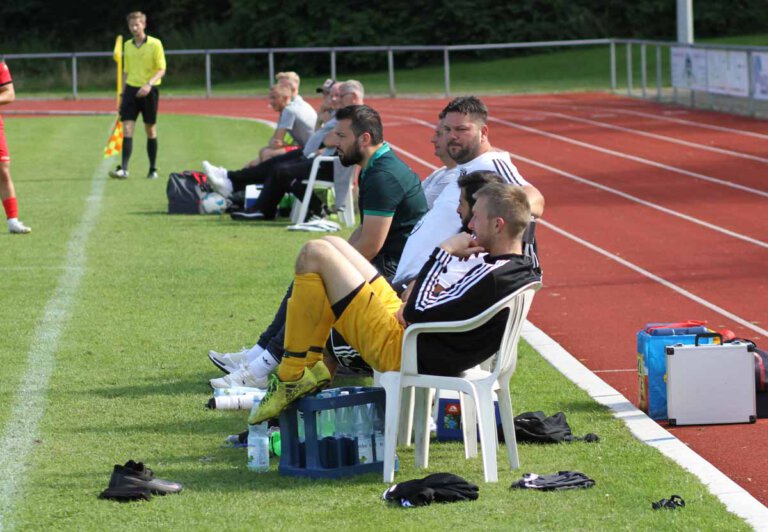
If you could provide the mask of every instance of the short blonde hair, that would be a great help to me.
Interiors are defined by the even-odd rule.
[[[129,13],[126,17],[126,20],[129,22],[135,19],[138,19],[145,23],[146,23],[146,16],[143,12],[139,11]]]
[[[300,79],[299,75],[295,72],[291,71],[285,72],[280,72],[275,75],[275,79],[279,83],[283,82],[288,83],[292,90],[297,91],[299,87],[300,83]]]
[[[505,183],[489,183],[478,190],[473,196],[475,200],[486,197],[486,206],[488,218],[502,217],[506,224],[505,228],[511,237],[520,240],[531,219],[531,209],[527,196],[521,187]]]

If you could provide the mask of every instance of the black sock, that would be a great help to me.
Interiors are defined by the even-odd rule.
[[[122,163],[121,167],[127,171],[128,169],[128,163],[132,153],[132,137],[124,137],[123,141],[122,154]]]
[[[149,159],[150,167],[150,171],[156,170],[156,161],[158,146],[157,142],[157,138],[147,138],[147,151]]]

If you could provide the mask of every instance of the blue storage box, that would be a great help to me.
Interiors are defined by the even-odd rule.
[[[383,456],[377,456],[376,447],[383,448],[383,444],[378,447],[373,440],[374,462],[364,464],[358,463],[357,443],[354,439],[329,437],[318,439],[317,432],[317,412],[373,403],[383,416],[385,405],[385,393],[383,388],[365,387],[343,387],[325,392],[338,392],[347,391],[348,395],[336,395],[329,397],[307,396],[297,401],[280,414],[281,452],[279,471],[282,475],[316,478],[337,478],[353,475],[376,472],[383,474]],[[300,442],[298,435],[298,422],[304,423],[305,442]],[[299,410],[303,415],[300,420]]]
[[[693,345],[697,335],[709,333],[709,329],[704,326],[706,322],[690,320],[686,322],[672,323],[648,323],[637,334],[638,394],[638,407],[655,420],[662,420],[667,419],[666,358],[665,350],[667,346],[680,344],[685,345]],[[713,338],[701,338],[699,344],[709,344],[713,342]]]
[[[447,390],[440,390],[440,396],[438,402],[438,410],[436,422],[437,430],[437,441],[463,441],[462,426],[462,417],[460,401],[458,392]],[[498,401],[494,401],[497,429],[501,433],[501,424],[498,403]]]

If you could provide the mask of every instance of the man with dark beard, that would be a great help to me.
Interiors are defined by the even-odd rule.
[[[388,144],[383,139],[383,131],[379,114],[367,105],[352,105],[339,110],[336,115],[337,123],[334,129],[330,147],[335,147],[343,166],[359,164],[362,169],[359,180],[359,207],[361,214],[361,223],[349,239],[349,243],[368,260],[386,278],[391,278],[394,274],[405,243],[414,226],[427,210],[426,201],[418,176],[398,158]]]

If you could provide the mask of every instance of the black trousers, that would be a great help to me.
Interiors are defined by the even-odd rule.
[[[228,172],[228,177],[232,183],[234,192],[244,191],[247,185],[254,184],[264,184],[274,171],[276,167],[282,164],[299,161],[303,159],[306,160],[301,149],[297,149],[269,159],[253,167],[247,167],[237,170]]]
[[[306,187],[302,184],[302,180],[308,179],[311,172],[313,160],[303,157],[299,160],[289,161],[282,164],[275,165],[270,175],[263,184],[261,192],[255,204],[254,209],[263,212],[266,219],[271,219],[276,216],[278,204],[285,193],[292,192],[299,200],[303,199]],[[318,170],[317,179],[333,181],[333,162],[322,162]],[[322,209],[322,201],[313,193],[310,198],[309,212],[319,214]]]

